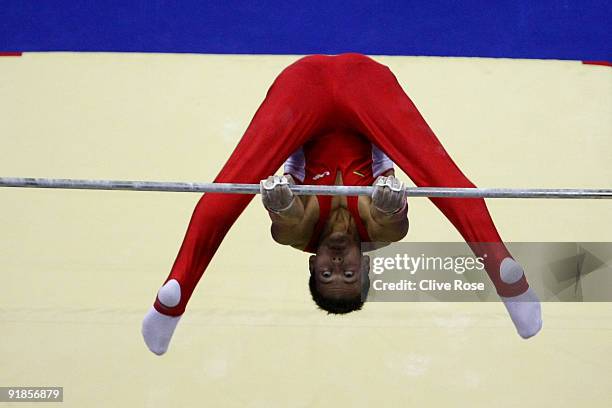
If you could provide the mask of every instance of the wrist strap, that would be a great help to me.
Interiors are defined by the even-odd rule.
[[[407,206],[407,200],[404,198],[402,207],[401,207],[397,210],[390,214],[392,215],[399,214],[397,213],[403,212],[403,211]]]
[[[395,215],[403,211],[407,206],[407,201],[408,200],[404,199],[403,205],[398,209],[392,212],[388,212],[384,211],[377,207],[376,208],[377,210],[386,215]]]
[[[279,215],[283,212],[287,211],[294,203],[296,198],[296,195],[294,195],[293,194],[292,199],[287,206],[281,209],[276,209],[268,208],[266,205],[266,210],[275,214]]]

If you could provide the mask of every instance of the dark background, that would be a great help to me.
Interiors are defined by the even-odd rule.
[[[181,1],[150,0],[98,1],[0,1],[0,51],[87,51],[270,54],[301,54],[320,53],[333,54],[350,51],[379,55],[463,56],[592,60],[612,61],[612,2],[595,0],[571,1],[526,0],[504,1],[349,1],[291,0],[279,2],[226,0],[210,2],[189,0]]]

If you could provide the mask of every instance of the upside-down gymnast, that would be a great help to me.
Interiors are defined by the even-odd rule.
[[[402,184],[393,174],[393,162],[420,187],[474,187],[455,164],[388,68],[361,54],[343,54],[335,56],[314,55],[302,58],[284,69],[275,80],[236,148],[214,181],[221,183],[261,183],[262,199],[272,221],[272,237],[276,242],[314,253],[309,259],[310,278],[309,283],[313,299],[319,307],[331,313],[345,313],[360,309],[367,292],[369,263],[360,246],[365,241],[393,242],[402,239],[408,231],[407,203]],[[164,354],[177,324],[195,287],[229,229],[252,199],[254,195],[204,194],[195,208],[183,242],[171,271],[143,322],[142,333],[149,349],[156,354]],[[540,302],[529,286],[522,268],[512,257],[502,242],[482,198],[430,198],[457,229],[476,255],[485,257],[485,269],[504,303],[519,334],[525,338],[535,335],[542,326]],[[293,197],[287,183],[375,185],[373,197],[307,196]],[[285,162],[285,176],[270,176]]]

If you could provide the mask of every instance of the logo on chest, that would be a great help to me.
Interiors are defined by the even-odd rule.
[[[325,171],[322,173],[320,173],[313,176],[312,179],[315,180],[315,181],[327,176],[329,176],[331,173],[329,171]]]

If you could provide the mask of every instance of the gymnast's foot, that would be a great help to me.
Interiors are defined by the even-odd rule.
[[[525,292],[515,297],[503,297],[501,298],[520,336],[525,339],[532,337],[538,333],[542,327],[541,305],[536,293],[530,288]],[[510,258],[505,258],[500,267],[503,281],[516,281],[521,278],[524,272],[521,266],[516,262]]]
[[[170,341],[181,316],[171,316],[165,315],[159,312],[152,306],[143,319],[142,328],[142,335],[147,346],[154,354],[161,355],[167,351]],[[180,286],[176,280],[170,280],[158,291],[158,300],[164,305],[170,307],[176,306],[180,301]]]
[[[525,339],[529,338],[535,335],[540,331],[542,327],[541,305],[536,293],[530,288],[524,293],[515,297],[505,298],[501,297],[504,304],[510,315],[519,335]]]

